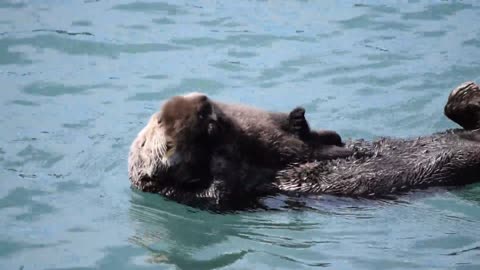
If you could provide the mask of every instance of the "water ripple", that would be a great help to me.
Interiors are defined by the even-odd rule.
[[[202,92],[211,95],[213,95],[225,86],[223,84],[217,81],[205,79],[197,78],[184,78],[178,85],[172,86],[168,86],[162,89],[154,92],[137,92],[134,96],[129,98],[129,100],[140,101],[156,100],[160,101],[174,95],[182,93],[195,92]]]
[[[51,49],[73,55],[81,55],[85,54],[108,57],[117,57],[123,53],[133,54],[138,53],[144,53],[160,51],[180,50],[182,47],[167,44],[159,43],[124,44],[115,44],[95,41],[81,40],[77,39],[77,40],[55,35],[36,35],[38,36],[25,38],[8,38],[0,39],[0,49],[4,46],[7,48],[22,45],[26,45],[43,49]],[[19,54],[17,52],[16,57],[17,59]]]
[[[454,3],[449,3],[435,4],[427,6],[424,10],[416,12],[410,12],[403,14],[403,18],[407,20],[441,20],[446,18],[446,17],[454,15],[459,12],[463,10],[470,9],[476,9],[472,5],[458,2],[452,2]]]
[[[45,82],[36,82],[25,86],[22,90],[23,92],[30,95],[47,96],[53,97],[55,96],[80,94],[90,90],[97,89],[105,88],[111,85],[104,84],[76,86],[69,86],[57,83],[49,82],[51,83]]]
[[[177,5],[170,4],[166,3],[156,2],[158,3],[146,2],[142,2],[138,1],[133,3],[125,4],[121,4],[113,6],[112,9],[131,12],[140,12],[144,13],[157,12],[162,12],[166,13],[170,15],[175,15],[182,14],[186,13],[184,9]]]

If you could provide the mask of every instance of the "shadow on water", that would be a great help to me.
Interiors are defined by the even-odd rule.
[[[219,255],[208,259],[195,256],[197,250],[226,241],[230,236],[238,234],[238,229],[231,225],[240,222],[241,216],[232,214],[222,215],[194,209],[166,200],[156,194],[145,194],[138,191],[132,191],[131,206],[129,212],[130,219],[134,227],[135,233],[130,239],[130,241],[148,250],[150,254],[149,263],[164,263],[176,265],[182,269],[211,269],[229,265],[238,260],[248,253],[248,249],[226,254]]]
[[[476,183],[477,184],[472,184],[464,188],[458,189],[454,191],[456,195],[460,197],[467,201],[475,203],[480,206],[480,184]]]
[[[330,265],[326,256],[319,253],[306,252],[308,249],[324,245],[335,245],[340,243],[336,235],[331,239],[322,239],[322,237],[312,237],[312,233],[318,233],[330,222],[321,220],[335,218],[355,220],[365,220],[374,218],[372,211],[396,203],[388,200],[383,201],[361,200],[328,196],[305,198],[297,198],[281,196],[266,199],[264,203],[269,209],[222,214],[210,212],[187,207],[165,199],[155,194],[144,193],[132,190],[129,213],[130,221],[134,229],[134,234],[129,238],[130,242],[145,249],[149,254],[145,262],[157,264],[172,264],[183,269],[210,269],[241,264],[244,260],[249,261],[250,256],[259,256],[279,261],[273,264],[285,264],[291,267],[317,267]],[[228,245],[233,241],[235,246]]]
[[[364,200],[331,196],[293,197],[279,196],[268,198],[263,202],[271,209],[223,214],[209,212],[187,207],[165,199],[158,195],[132,191],[129,212],[130,221],[134,232],[129,241],[147,251],[149,255],[144,259],[146,263],[173,265],[185,269],[209,269],[239,265],[259,257],[274,261],[269,266],[277,264],[287,267],[326,267],[348,258],[357,264],[366,266],[381,265],[392,267],[420,267],[420,264],[405,262],[392,258],[381,259],[365,250],[367,258],[360,259],[360,254],[342,253],[340,245],[349,239],[359,245],[366,242],[379,245],[389,245],[391,231],[385,227],[372,225],[376,223],[385,225],[391,222],[393,218],[407,227],[415,228],[416,224],[409,224],[409,219],[424,215],[432,218],[436,216],[435,212],[441,211],[446,215],[440,218],[447,224],[457,223],[466,226],[479,216],[472,211],[478,206],[468,206],[457,202],[450,192],[444,189],[429,189],[410,193],[400,197],[381,200]],[[456,243],[449,246],[442,244],[455,238],[435,233],[435,237],[427,236],[417,240],[416,244],[421,249],[441,245],[443,252],[454,254],[464,252],[466,256],[471,256],[471,252],[465,250],[476,250],[470,236],[457,236]],[[399,237],[404,237],[407,242],[412,233],[404,230],[394,233]],[[397,217],[391,215],[397,211],[404,212],[403,216]],[[452,192],[464,192],[456,187]],[[257,264],[262,266],[263,260],[259,260]],[[354,224],[356,229],[349,227]]]

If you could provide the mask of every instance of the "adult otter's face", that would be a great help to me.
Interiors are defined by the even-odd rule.
[[[147,124],[131,145],[129,156],[129,176],[133,184],[141,189],[155,190],[159,188],[175,186],[193,187],[209,177],[210,143],[218,130],[217,117],[214,104],[204,94],[192,93],[187,95],[174,97],[168,100],[162,107],[160,111],[152,116]]]

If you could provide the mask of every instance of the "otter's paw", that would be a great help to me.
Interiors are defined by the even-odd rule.
[[[289,113],[289,124],[290,130],[301,138],[303,138],[309,135],[310,131],[310,129],[307,121],[305,117],[305,109],[301,107],[298,107],[294,109]]]
[[[323,145],[327,145],[344,146],[343,142],[341,137],[337,132],[329,130],[315,130],[317,131],[312,131],[310,134],[310,139],[309,143],[312,145],[318,146]]]

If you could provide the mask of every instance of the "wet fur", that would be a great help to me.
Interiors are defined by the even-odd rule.
[[[304,117],[304,110],[298,107],[289,114],[269,112],[249,106],[216,102],[212,102],[220,113],[218,118],[221,134],[216,139],[215,152],[222,156],[228,156],[228,158],[251,163],[257,166],[277,169],[293,162],[301,162],[310,160],[322,160],[349,156],[353,153],[344,147],[340,137],[336,132],[327,130],[311,131]]]
[[[463,84],[452,92],[445,108],[446,115],[464,127],[464,130],[452,130],[413,139],[401,139],[385,138],[371,142],[360,140],[348,142],[346,148],[353,154],[346,158],[330,160],[291,163],[280,170],[244,159],[231,144],[217,143],[211,149],[209,163],[211,177],[204,187],[188,190],[172,187],[156,191],[177,201],[199,207],[206,206],[210,208],[234,209],[252,206],[261,197],[280,193],[293,194],[330,194],[346,196],[376,198],[399,194],[412,190],[434,186],[463,185],[480,180],[480,131],[469,129],[478,128],[480,118],[475,106],[480,93],[476,85]],[[244,126],[251,125],[254,131],[255,118],[247,118],[240,114],[232,114],[233,119],[240,118],[245,120]],[[273,115],[257,114],[258,118],[275,119]],[[281,121],[267,123],[278,125]],[[283,115],[280,119],[286,119]]]
[[[196,190],[166,189],[159,192],[172,200],[197,207],[218,210],[244,209],[258,206],[259,200],[265,196],[279,194],[298,195],[328,194],[342,196],[372,198],[389,198],[417,189],[422,189],[434,186],[455,186],[469,184],[480,180],[480,148],[479,139],[480,131],[450,130],[439,134],[411,139],[403,139],[383,138],[372,142],[361,140],[347,142],[346,147],[355,153],[349,158],[291,164],[285,169],[279,171],[262,167],[246,162],[237,163],[228,161],[229,157],[221,153],[214,153],[211,166],[214,170],[212,174],[212,181],[205,188]]]
[[[293,162],[320,160],[348,156],[352,153],[343,146],[340,136],[335,132],[326,130],[318,131],[311,131],[305,119],[303,109],[297,108],[289,114],[269,112],[248,106],[222,103],[213,101],[201,93],[192,93],[187,95],[174,97],[165,102],[160,111],[154,114],[132,144],[129,155],[129,178],[134,186],[144,191],[173,194],[170,190],[181,190],[181,192],[192,192],[204,189],[216,179],[233,179],[229,183],[230,187],[235,183],[248,186],[252,178],[263,179],[273,179],[275,172]],[[166,157],[170,149],[175,154]]]
[[[299,194],[329,194],[345,196],[376,198],[434,186],[464,185],[480,180],[480,143],[477,139],[480,131],[451,130],[429,136],[412,139],[399,139],[385,138],[372,142],[362,140],[351,142],[346,146],[358,153],[367,154],[362,157],[356,157],[320,162],[313,162],[295,165],[278,173],[272,188],[285,192]]]

